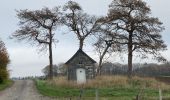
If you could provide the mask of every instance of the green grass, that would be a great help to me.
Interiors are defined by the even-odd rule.
[[[0,85],[0,91],[3,90],[8,87],[12,85],[13,81],[12,80],[8,80],[6,81],[1,84]]]
[[[76,98],[79,97],[80,93],[80,88],[59,86],[58,85],[50,84],[48,83],[50,82],[40,80],[36,80],[36,85],[39,92],[44,95],[47,96],[59,98],[62,100],[69,99],[67,98],[72,98],[72,100],[78,99]],[[138,93],[139,93],[140,89],[140,87],[136,86],[138,87],[133,86],[129,87],[123,86],[125,87],[114,86],[116,87],[106,87],[98,88],[99,96],[100,100],[133,100]],[[154,100],[159,98],[158,95],[159,95],[158,90],[158,89],[149,88],[145,88],[144,90],[144,94],[142,94],[144,99],[147,100]],[[96,89],[94,88],[85,88],[87,89],[83,89],[83,96],[82,94],[83,100],[94,100],[95,98],[95,93]],[[170,94],[170,90],[163,90],[163,96],[168,97],[168,99],[166,100],[169,100]]]

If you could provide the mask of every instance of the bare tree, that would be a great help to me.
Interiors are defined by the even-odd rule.
[[[94,45],[95,49],[95,51],[98,53],[99,57],[99,63],[97,71],[98,74],[101,75],[101,72],[103,60],[106,54],[107,54],[111,55],[113,51],[113,48],[110,48],[113,46],[114,42],[113,43],[113,38],[111,39],[106,39],[106,37],[104,36],[100,37],[100,34],[97,41]]]
[[[65,14],[64,23],[71,31],[75,33],[79,41],[79,48],[81,49],[83,48],[84,40],[98,28],[97,25],[97,18],[95,16],[91,16],[83,12],[83,11],[79,4],[73,1],[70,1],[66,3],[64,7],[64,11],[66,12]]]
[[[154,56],[154,58],[158,60],[159,61],[165,60],[161,55],[159,52],[160,51],[166,50],[167,46],[165,45],[163,40],[162,40],[160,32],[162,32],[164,29],[163,25],[162,27],[162,22],[160,22],[158,18],[150,17],[151,11],[150,9],[144,1],[140,0],[113,0],[111,4],[109,6],[109,11],[107,16],[105,19],[110,27],[117,27],[116,32],[119,34],[119,42],[116,43],[122,44],[123,47],[124,45],[124,49],[127,50],[128,54],[128,74],[130,78],[132,74],[132,63],[133,53],[136,52],[143,57],[147,57],[147,54],[150,54]],[[114,30],[112,30],[114,34],[115,30]]]
[[[50,69],[49,78],[52,79],[53,77],[53,71],[52,67],[53,65],[52,48],[52,44],[57,41],[56,40],[54,37],[55,33],[52,31],[56,30],[57,27],[61,25],[61,13],[59,7],[57,7],[52,9],[46,8],[44,8],[40,10],[36,10],[32,11],[25,9],[27,10],[21,10],[17,11],[17,16],[20,20],[19,24],[20,28],[21,29],[16,30],[12,35],[14,39],[15,38],[19,40],[28,40],[26,41],[33,43],[31,44],[35,44],[39,47],[42,47],[41,50],[44,50],[48,48],[49,54],[49,67],[50,65],[49,71]]]
[[[42,71],[46,77],[49,75],[49,70],[50,66],[48,65],[46,66],[42,69]],[[58,74],[58,66],[57,65],[53,65],[53,76],[57,76]]]
[[[111,55],[114,52],[121,52],[121,48],[120,44],[116,43],[119,41],[116,39],[119,39],[119,36],[115,30],[116,30],[116,28],[111,26],[104,17],[102,17],[98,19],[98,31],[97,29],[98,34],[94,34],[95,36],[96,38],[97,36],[97,41],[94,45],[95,49],[99,55],[99,60],[98,73],[100,76],[102,67],[103,60],[106,55],[107,54]],[[112,32],[113,29],[116,32]]]
[[[60,63],[56,65],[53,65],[53,75],[55,76],[62,75],[66,75],[67,73],[67,69],[65,65],[63,64],[65,63]],[[49,65],[45,66],[42,70],[42,71],[46,77],[47,76],[49,75]]]

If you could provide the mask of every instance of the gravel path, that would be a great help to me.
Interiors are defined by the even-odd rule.
[[[14,86],[12,86],[9,88],[1,92],[0,93],[0,100],[56,100],[51,98],[45,97],[43,96],[38,93],[36,89],[33,81],[31,80],[16,80],[13,85]]]

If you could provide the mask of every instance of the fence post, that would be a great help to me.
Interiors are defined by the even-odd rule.
[[[99,100],[98,88],[97,90],[96,88],[95,92],[96,96],[96,100]]]
[[[139,98],[139,94],[137,94],[136,99],[137,100],[141,100]]]
[[[145,87],[143,87],[143,89],[142,87],[136,97],[136,100],[142,100],[143,97],[141,96],[143,96]]]
[[[159,86],[159,100],[162,100],[162,92]]]
[[[79,98],[78,100],[81,100],[83,93],[83,89],[80,89],[80,93]]]

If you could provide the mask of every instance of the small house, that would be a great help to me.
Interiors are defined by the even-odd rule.
[[[90,57],[81,49],[80,49],[64,64],[66,64],[68,71],[68,80],[73,80],[78,82],[76,83],[84,83],[89,79],[93,79],[95,76],[95,65],[96,61],[95,61]]]

